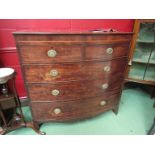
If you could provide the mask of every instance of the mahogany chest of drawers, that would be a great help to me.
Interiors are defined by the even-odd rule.
[[[23,75],[33,117],[33,121],[39,124],[48,121],[66,121],[86,118],[95,116],[108,110],[113,110],[116,114],[118,109],[124,78],[125,69],[127,64],[127,58],[129,50],[130,42],[132,35],[131,33],[120,33],[116,32],[108,33],[94,33],[90,32],[86,33],[71,33],[27,32],[15,32],[14,34],[22,68]]]

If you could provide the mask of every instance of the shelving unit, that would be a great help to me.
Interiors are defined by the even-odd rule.
[[[155,85],[155,20],[135,20],[134,33],[134,35],[131,44],[129,59],[129,64],[127,68],[126,77],[126,81],[130,81],[140,83],[152,85]]]

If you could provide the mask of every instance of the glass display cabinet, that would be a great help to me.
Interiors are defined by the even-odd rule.
[[[146,84],[155,85],[155,20],[144,20],[140,19],[142,20],[135,20],[134,33],[134,35],[131,44],[129,59],[129,61],[126,74],[126,81],[130,81],[135,82]]]

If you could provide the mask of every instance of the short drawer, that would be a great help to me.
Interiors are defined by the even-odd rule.
[[[84,80],[80,81],[64,82],[59,83],[55,84],[28,84],[27,86],[29,94],[31,101],[43,101],[62,100],[73,100],[81,98],[85,98],[99,96],[104,94],[105,93],[110,93],[119,92],[121,89],[123,77],[123,75],[116,75],[109,78],[107,77],[102,79],[94,80]]]
[[[93,46],[86,46],[85,49],[85,59],[87,60],[91,60],[96,59],[105,60],[121,57],[127,56],[129,51],[129,44],[125,44],[121,43],[123,44],[113,44]]]
[[[113,109],[118,105],[120,97],[120,94],[117,94],[113,95],[104,95],[100,97],[91,98],[87,99],[70,101],[64,102],[59,101],[47,102],[31,102],[32,111],[34,120],[37,121],[51,121],[49,120],[63,121],[79,119],[90,117],[92,116],[92,117],[101,113],[108,110]]]
[[[48,46],[32,45],[28,45],[26,46],[20,46],[19,48],[22,61],[22,63],[51,63],[60,62],[81,61],[82,57],[82,47],[80,46],[53,46],[55,45]]]
[[[96,62],[78,63],[60,64],[42,65],[36,64],[38,65],[24,65],[23,67],[25,74],[25,79],[26,83],[38,83],[43,82],[43,83],[47,82],[51,82],[53,83],[63,81],[77,80],[86,79],[98,79],[107,76],[112,76],[118,73],[122,73],[123,75],[125,68],[127,59],[123,58],[119,59],[117,59],[112,61],[100,62]]]
[[[1,97],[0,104],[0,109],[4,110],[12,108],[14,108],[18,105],[17,104],[15,100],[15,97],[12,95],[7,96],[9,97],[5,97],[2,99]]]

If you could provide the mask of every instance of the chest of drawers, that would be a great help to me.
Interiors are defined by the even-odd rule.
[[[68,121],[92,117],[108,110],[112,110],[117,113],[124,77],[125,70],[127,63],[127,58],[129,50],[130,42],[132,35],[131,33],[70,33],[26,32],[15,32],[14,35],[19,55],[28,97],[30,101],[30,105],[34,122],[41,123],[49,121]]]

